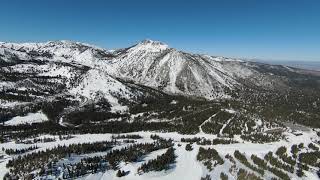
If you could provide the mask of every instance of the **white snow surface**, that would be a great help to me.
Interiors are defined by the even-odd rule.
[[[41,111],[39,111],[35,113],[29,113],[25,116],[17,116],[5,122],[5,125],[14,125],[25,124],[40,123],[48,120],[47,116]]]
[[[105,179],[118,179],[129,180],[152,179],[158,180],[163,179],[167,180],[176,179],[192,180],[199,179],[209,173],[212,179],[218,179],[221,171],[225,172],[229,177],[231,179],[237,179],[232,177],[228,170],[231,164],[224,158],[226,154],[232,155],[236,149],[245,154],[250,161],[251,154],[255,154],[260,157],[262,157],[270,151],[274,151],[281,146],[285,146],[288,149],[294,144],[304,143],[306,145],[313,141],[318,140],[318,135],[312,130],[304,132],[302,136],[296,136],[289,132],[285,133],[288,139],[277,142],[261,144],[256,144],[243,141],[237,136],[233,138],[241,142],[236,144],[216,145],[208,145],[202,147],[209,148],[207,147],[215,148],[221,157],[223,157],[225,161],[224,165],[215,167],[213,171],[209,172],[201,163],[196,160],[196,156],[199,148],[199,146],[193,143],[193,151],[186,151],[185,148],[186,143],[180,142],[181,138],[203,137],[207,139],[212,139],[216,138],[216,135],[203,134],[191,135],[184,135],[176,133],[135,132],[125,134],[138,134],[144,138],[138,140],[138,143],[145,142],[151,142],[150,135],[155,134],[159,135],[160,137],[173,139],[175,143],[175,153],[177,157],[175,166],[171,169],[166,171],[145,173],[141,175],[137,174],[137,168],[143,163],[165,152],[165,149],[153,152],[145,157],[143,161],[135,163],[121,163],[119,167],[123,170],[130,171],[130,173],[126,176],[119,178],[115,176],[116,172],[112,170],[110,170],[104,173],[90,174],[80,179],[90,179],[94,180]],[[58,141],[46,143],[39,143],[36,145],[40,148],[34,151],[44,150],[59,145],[67,145],[77,143],[93,142],[109,140],[111,139],[112,134],[84,134],[82,135],[75,135],[74,138],[60,141],[57,136],[53,136],[45,135],[40,137],[55,137]],[[3,147],[6,148],[25,148],[31,146],[27,144],[17,144],[14,142],[0,143],[0,155]],[[7,156],[5,160],[0,162],[0,177],[1,179],[8,170],[4,167],[7,161],[13,157]],[[318,179],[316,173],[308,172],[302,179],[309,180]],[[289,174],[292,180],[296,180],[300,179],[294,174]],[[244,168],[251,172],[252,171],[239,163],[237,163],[237,166]],[[264,177],[266,180],[272,178],[268,172]],[[179,148],[178,144],[182,144]]]
[[[53,57],[49,58],[41,57],[41,56],[36,59],[48,59],[56,61],[71,62],[76,62],[85,65],[89,66],[93,66],[96,62],[102,58],[98,58],[97,51],[107,52],[107,50],[91,45],[84,43],[68,41],[69,40],[63,40],[59,41],[51,41],[43,43],[0,43],[0,54],[2,54],[1,51],[7,51],[6,55],[12,53],[17,55],[22,60],[30,60],[33,58],[29,55],[21,51],[22,49],[26,52],[30,52],[34,51],[42,53],[50,53]]]
[[[226,93],[226,89],[232,90],[242,84],[238,79],[245,79],[251,81],[259,86],[265,86],[271,88],[274,86],[273,79],[258,72],[248,62],[237,59],[188,53],[176,50],[159,41],[145,40],[131,47],[112,51],[90,45],[83,43],[67,41],[52,41],[44,43],[0,43],[0,53],[5,61],[10,61],[10,59],[17,57],[22,60],[29,60],[33,59],[63,62],[83,65],[100,70],[114,77],[133,81],[140,84],[162,90],[169,93],[203,97],[209,99],[214,99],[229,98],[230,96]],[[41,75],[56,75],[61,74],[68,78],[68,68],[60,69],[62,70],[49,70]],[[39,53],[34,58],[31,52]]]
[[[160,52],[169,48],[168,45],[165,44],[161,42],[157,41],[155,41],[147,39],[148,40],[145,40],[137,44],[135,47],[130,49],[129,51],[132,53],[136,53],[140,51],[155,52]]]
[[[98,98],[102,96],[107,99],[112,106],[112,110],[117,111],[122,111],[127,110],[127,106],[122,106],[118,101],[117,96],[121,96],[123,98],[130,99],[130,96],[135,96],[134,94],[129,91],[125,85],[113,78],[103,71],[95,69],[91,69],[85,74],[83,79],[80,84],[70,90],[69,92],[77,96],[83,96],[89,99],[94,99]]]

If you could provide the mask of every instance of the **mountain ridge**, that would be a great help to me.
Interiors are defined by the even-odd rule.
[[[117,78],[121,78],[134,81],[138,83],[163,90],[169,93],[178,93],[192,96],[198,94],[203,97],[210,99],[219,98],[219,94],[223,93],[224,89],[232,90],[241,83],[239,81],[248,80],[252,83],[263,88],[273,88],[269,82],[274,78],[266,74],[261,73],[256,70],[260,64],[244,60],[188,53],[171,48],[162,42],[146,39],[130,47],[122,49],[115,50],[111,52],[105,49],[82,43],[63,40],[59,41],[51,41],[44,43],[24,43],[20,44],[14,43],[8,43],[0,44],[0,57],[5,61],[10,61],[10,59],[29,60],[50,60],[72,63],[77,63],[94,68],[100,69]],[[270,65],[270,67],[290,71],[297,73],[295,69],[284,66],[278,66]],[[220,91],[215,94],[214,91]],[[275,82],[281,84],[282,82]]]
[[[96,110],[101,111],[103,106],[112,113],[127,113],[141,104],[147,104],[162,96],[164,102],[171,98],[182,96],[186,98],[202,98],[208,101],[232,101],[261,104],[264,98],[276,97],[281,98],[290,96],[290,101],[297,94],[308,97],[320,89],[319,77],[312,72],[280,65],[271,65],[236,59],[189,53],[177,50],[159,41],[145,40],[130,47],[112,51],[95,47],[91,45],[67,41],[59,41],[28,45],[11,43],[0,44],[0,71],[1,79],[0,88],[4,98],[0,99],[0,106],[5,117],[11,117],[15,115],[17,106],[23,108],[26,104],[35,106],[37,110],[44,104],[48,103],[48,99],[60,102],[62,98],[66,112],[60,112],[57,118],[68,116],[68,112],[83,110],[82,106],[87,107],[103,104],[100,108],[97,106]],[[164,93],[160,95],[151,89]]]

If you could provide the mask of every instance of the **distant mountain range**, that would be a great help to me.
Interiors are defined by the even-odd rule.
[[[306,69],[320,71],[320,60],[318,61],[306,61],[298,60],[300,61],[292,60],[294,61],[282,60],[255,60],[258,62],[262,62],[277,65],[282,65],[294,67],[304,69]]]
[[[1,93],[0,106],[3,112],[2,116],[9,118],[17,115],[17,109],[23,109],[23,113],[26,113],[25,106],[34,106],[38,110],[45,104],[62,99],[74,102],[65,106],[63,112],[59,112],[55,115],[61,124],[64,116],[76,110],[81,109],[89,104],[104,104],[111,113],[126,113],[136,105],[146,101],[146,97],[158,98],[161,93],[172,96],[182,96],[188,98],[201,98],[207,101],[223,102],[228,101],[251,102],[256,101],[260,103],[265,102],[266,96],[277,97],[281,98],[286,97],[285,102],[294,97],[296,92],[303,95],[317,94],[320,86],[319,73],[313,71],[296,68],[285,65],[271,65],[259,62],[252,62],[241,59],[236,59],[189,53],[174,49],[161,42],[149,40],[145,40],[130,47],[111,51],[88,44],[68,41],[56,41],[44,43],[0,43],[0,61],[1,65],[0,72],[1,81],[0,85]],[[255,93],[260,99],[251,99]],[[149,93],[152,88],[153,93]]]

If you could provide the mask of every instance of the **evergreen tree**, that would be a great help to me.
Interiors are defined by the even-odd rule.
[[[193,149],[192,145],[189,143],[190,144],[186,144],[185,149],[187,151],[192,151]]]

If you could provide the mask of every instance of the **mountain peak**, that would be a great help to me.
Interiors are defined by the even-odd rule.
[[[133,50],[143,51],[158,52],[168,49],[169,47],[168,45],[163,43],[159,41],[149,40],[151,39],[147,39],[145,40],[144,40],[140,42],[133,47],[135,49]]]
[[[48,45],[52,45],[65,46],[84,46],[96,48],[100,48],[94,45],[89,44],[76,41],[66,40],[57,40],[55,41],[49,41],[46,43],[44,44]]]
[[[143,40],[138,44],[144,44],[144,45],[148,44],[157,45],[167,45],[162,42],[149,39],[145,39]]]

